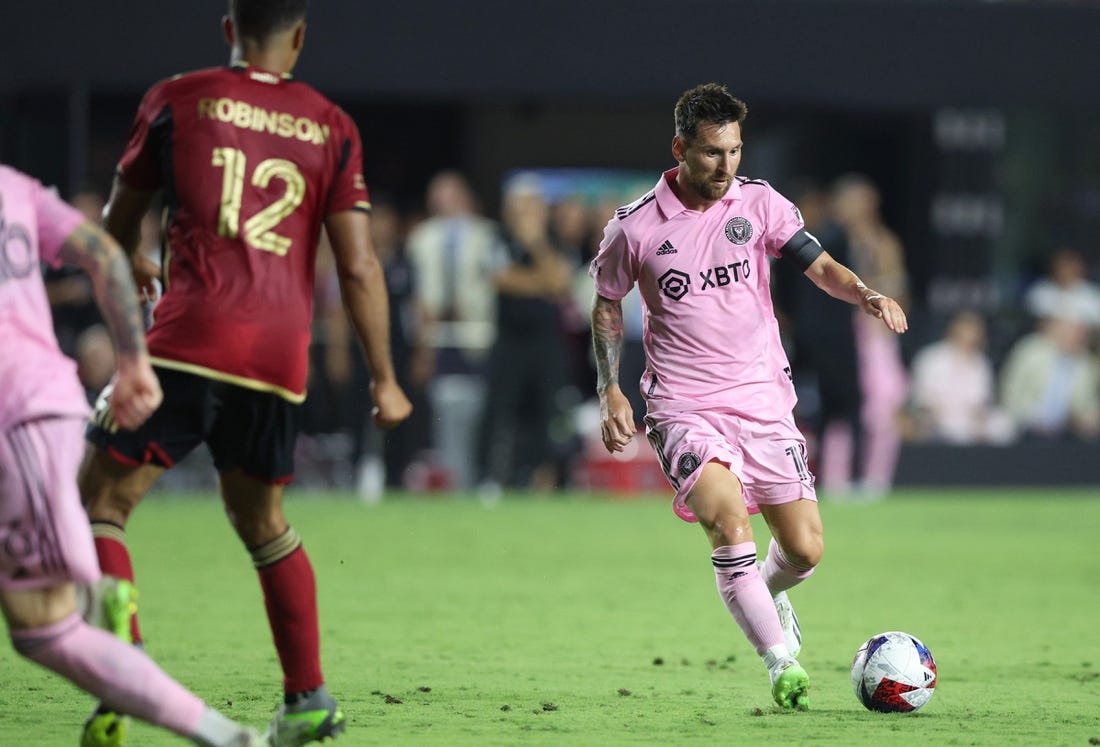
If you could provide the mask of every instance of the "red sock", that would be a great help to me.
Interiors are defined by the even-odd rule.
[[[284,692],[289,693],[303,692],[315,689],[324,683],[320,661],[319,631],[315,579],[312,567],[304,548],[299,545],[292,552],[281,559],[257,569],[265,599],[265,605],[275,644],[284,674]]]
[[[109,522],[93,521],[91,525],[95,547],[100,567],[104,574],[134,583],[134,573],[128,549],[125,542],[125,532],[121,527]],[[131,621],[131,634],[133,643],[142,644],[137,615],[133,614]]]

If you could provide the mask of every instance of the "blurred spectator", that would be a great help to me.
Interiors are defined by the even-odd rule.
[[[351,361],[346,349],[346,337],[350,326],[340,299],[339,281],[336,270],[335,260],[327,233],[322,231],[316,254],[314,304],[309,363],[308,396],[302,409],[302,432],[308,436],[338,432],[345,423],[340,411],[340,393],[349,383],[352,374]]]
[[[1100,370],[1088,347],[1088,329],[1083,322],[1054,317],[1042,322],[1038,330],[1020,339],[1010,350],[1001,374],[1001,389],[1003,405],[1026,435],[1047,439],[1073,437],[1090,441],[1100,436]]]
[[[549,236],[549,207],[536,178],[520,176],[507,189],[503,203],[504,237],[499,261],[492,277],[497,290],[498,336],[490,354],[488,392],[478,441],[477,464],[482,490],[495,492],[500,486],[551,487],[559,483],[549,431],[552,419],[559,414],[561,393],[569,384],[568,351],[561,323],[561,305],[568,300],[575,266]]]
[[[107,385],[115,373],[116,365],[115,351],[111,336],[104,324],[94,324],[81,332],[77,337],[75,344],[74,355],[77,365],[78,376],[84,388],[89,404],[94,404],[99,394]]]
[[[570,196],[556,202],[551,209],[551,221],[550,234],[561,252],[571,257],[578,266],[590,258],[592,242],[592,226],[589,219],[589,209],[582,198],[575,196]]]
[[[561,303],[562,324],[568,347],[568,373],[569,381],[576,391],[576,398],[581,398],[581,392],[590,392],[595,379],[590,376],[589,354],[591,343],[590,325],[588,316],[591,305],[591,283],[585,270],[592,246],[592,226],[589,219],[589,209],[583,198],[576,196],[568,196],[554,203],[551,208],[550,227],[550,239],[574,269],[571,281],[572,291]]]
[[[48,299],[52,309],[55,330],[60,348],[68,356],[75,357],[77,340],[83,331],[103,322],[95,301],[90,280],[84,270],[68,263],[59,268],[45,268],[44,281]],[[92,190],[84,190],[74,195],[70,203],[81,212],[85,219],[97,225],[101,222],[105,202],[100,194]]]
[[[419,294],[426,315],[424,337],[435,351],[434,376],[428,392],[434,417],[433,444],[443,467],[449,472],[453,488],[468,488],[474,484],[473,442],[485,395],[484,370],[487,353],[496,335],[495,296],[491,271],[494,252],[500,238],[497,224],[477,213],[475,198],[465,178],[455,171],[446,171],[436,175],[428,185],[426,202],[430,216],[409,233],[408,256],[417,280]]]
[[[869,498],[881,495],[891,488],[901,442],[898,416],[907,396],[907,376],[901,355],[899,339],[875,318],[858,311],[855,315],[856,352],[860,375],[862,443],[861,489]],[[866,176],[852,174],[839,178],[832,189],[833,213],[847,236],[852,268],[867,285],[907,306],[908,284],[901,242],[880,216],[880,196],[877,188]]]
[[[812,371],[816,378],[818,403],[810,428],[818,435],[819,445],[817,459],[818,481],[824,491],[834,496],[851,491],[854,449],[853,433],[860,407],[859,373],[851,307],[828,296],[807,280],[792,262],[776,262],[773,266],[774,291],[785,331],[793,344],[792,363],[799,369]],[[851,259],[846,236],[841,227],[831,216],[828,192],[811,180],[797,180],[791,191],[792,199],[802,214],[806,229],[818,238],[824,250],[841,264],[850,265]]]
[[[986,327],[983,317],[972,311],[961,311],[950,320],[943,340],[929,345],[918,352],[913,361],[911,393],[912,436],[918,440],[940,440],[952,444],[1007,443],[1013,436],[1012,423],[1006,414],[996,408],[996,394],[993,366],[985,353]]]
[[[1095,330],[1100,327],[1100,286],[1088,280],[1085,260],[1079,252],[1073,249],[1063,248],[1056,252],[1051,260],[1048,275],[1032,285],[1025,296],[1025,305],[1029,313],[1038,319],[1061,318],[1080,322]]]

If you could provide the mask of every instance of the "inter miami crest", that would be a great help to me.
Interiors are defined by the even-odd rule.
[[[689,451],[681,455],[677,464],[677,469],[681,477],[685,479],[689,477],[701,464],[701,458],[697,453]]]
[[[725,234],[728,240],[734,244],[739,245],[743,245],[749,242],[753,235],[753,228],[751,223],[743,217],[739,216],[733,218],[728,221],[725,227]]]

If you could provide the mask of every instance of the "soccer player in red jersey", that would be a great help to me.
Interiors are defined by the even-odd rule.
[[[289,526],[282,509],[283,488],[292,478],[297,411],[305,396],[316,248],[322,226],[327,230],[337,262],[343,299],[364,349],[371,373],[375,423],[392,428],[408,416],[412,407],[396,381],[389,348],[387,299],[382,270],[368,238],[368,196],[361,171],[361,144],[353,120],[319,93],[290,76],[304,43],[306,0],[230,0],[224,31],[232,50],[231,65],[178,76],[154,85],[141,101],[105,213],[105,226],[129,252],[140,287],[153,293],[157,267],[136,252],[141,217],[159,191],[166,207],[163,288],[146,340],[165,394],[164,406],[134,434],[115,430],[107,402],[101,404],[88,432],[89,450],[81,472],[80,489],[92,523],[100,564],[107,575],[134,579],[124,531],[128,517],[158,477],[203,441],[213,456],[228,517],[258,570],[270,626],[284,674],[284,697],[269,731],[274,745],[300,745],[338,735],[345,718],[325,688],[320,659],[314,572],[297,533]]]

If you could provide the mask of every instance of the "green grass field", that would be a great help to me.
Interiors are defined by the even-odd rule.
[[[318,576],[325,667],[329,685],[350,718],[344,745],[1079,745],[1100,744],[1100,501],[1096,491],[945,491],[905,492],[874,506],[822,504],[828,549],[816,576],[792,593],[805,636],[801,661],[812,676],[812,711],[782,713],[771,704],[766,673],[718,599],[703,533],[675,519],[664,499],[610,501],[591,498],[514,497],[488,509],[474,500],[400,498],[370,508],[346,497],[291,494],[287,513],[304,538]],[[142,622],[149,650],[171,673],[230,715],[260,727],[280,697],[280,677],[254,572],[214,499],[155,495],[134,516],[129,535],[142,595]],[[923,711],[909,716],[872,714],[858,705],[849,685],[850,658],[865,638],[890,628],[912,632],[930,646],[940,670],[937,694]],[[92,700],[68,684],[28,664],[6,648],[0,656],[0,745],[73,746]],[[183,743],[154,729],[135,724],[129,744],[142,747]],[[757,544],[766,547],[761,524]]]

